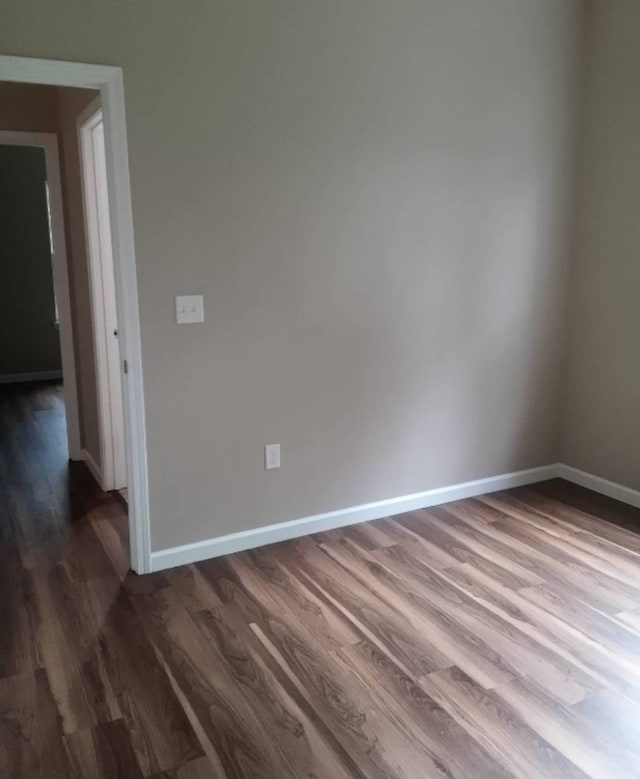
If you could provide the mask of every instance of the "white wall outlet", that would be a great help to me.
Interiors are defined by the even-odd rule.
[[[270,444],[265,446],[265,470],[280,469],[280,443]]]
[[[176,320],[178,324],[197,323],[204,322],[204,318],[203,295],[183,295],[175,297],[176,311]]]

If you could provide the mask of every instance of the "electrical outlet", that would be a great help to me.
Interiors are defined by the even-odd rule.
[[[280,469],[280,443],[270,444],[265,446],[265,470]]]

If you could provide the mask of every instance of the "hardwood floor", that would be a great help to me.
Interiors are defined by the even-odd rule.
[[[121,502],[99,491],[83,464],[67,465],[61,393],[54,385],[0,389],[0,777],[234,779],[442,777],[493,778],[640,777],[640,512],[559,481],[467,500],[142,577],[127,572],[126,521]]]

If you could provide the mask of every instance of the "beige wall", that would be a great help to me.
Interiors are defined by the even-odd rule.
[[[563,459],[572,465],[640,490],[640,2],[604,1],[591,3],[587,33],[585,93],[580,150],[580,178],[578,210],[578,239],[571,277],[571,325],[568,348]]]
[[[549,462],[558,456],[560,328],[563,307],[570,122],[579,3],[554,0],[325,0],[232,0],[91,3],[84,12],[72,1],[5,0],[0,43],[5,53],[122,65],[124,70],[139,281],[148,434],[152,548],[159,549],[217,535]],[[180,327],[174,323],[173,295],[192,292],[205,294],[206,324]],[[263,444],[282,443],[282,470],[263,471]]]
[[[0,130],[39,132],[57,132],[58,126],[57,92],[53,87],[25,84],[18,84],[0,81]]]
[[[93,90],[65,89],[43,86],[0,82],[0,129],[58,133],[63,195],[63,201],[74,332],[74,345],[77,374],[80,421],[82,446],[89,451],[96,463],[100,464],[100,456],[95,369],[93,353],[93,341],[82,208],[79,162],[75,121],[82,109],[100,93]]]

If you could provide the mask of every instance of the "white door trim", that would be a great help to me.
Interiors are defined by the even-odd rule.
[[[102,107],[98,96],[76,119],[83,199],[83,210],[87,247],[94,348],[96,367],[101,473],[101,483],[104,490],[120,489],[126,486],[126,457],[124,449],[124,431],[121,365],[119,343],[112,330],[118,327],[114,306],[115,300],[112,244],[108,220],[108,204],[104,200],[107,189],[104,177],[104,152],[102,144],[96,149],[96,128],[103,125]]]
[[[58,308],[59,332],[68,446],[68,453],[71,460],[83,460],[80,437],[77,391],[76,368],[75,363],[68,266],[66,245],[57,134],[53,133],[25,132],[21,131],[0,131],[0,145],[40,147],[44,152],[50,203],[51,223],[51,232],[53,241],[52,264],[53,285]]]
[[[145,414],[137,283],[126,129],[123,75],[121,67],[6,56],[0,56],[0,80],[100,89],[105,135],[111,225],[121,357],[128,363],[128,372],[123,378],[129,514],[129,526],[131,567],[138,573],[150,572],[150,532]]]

